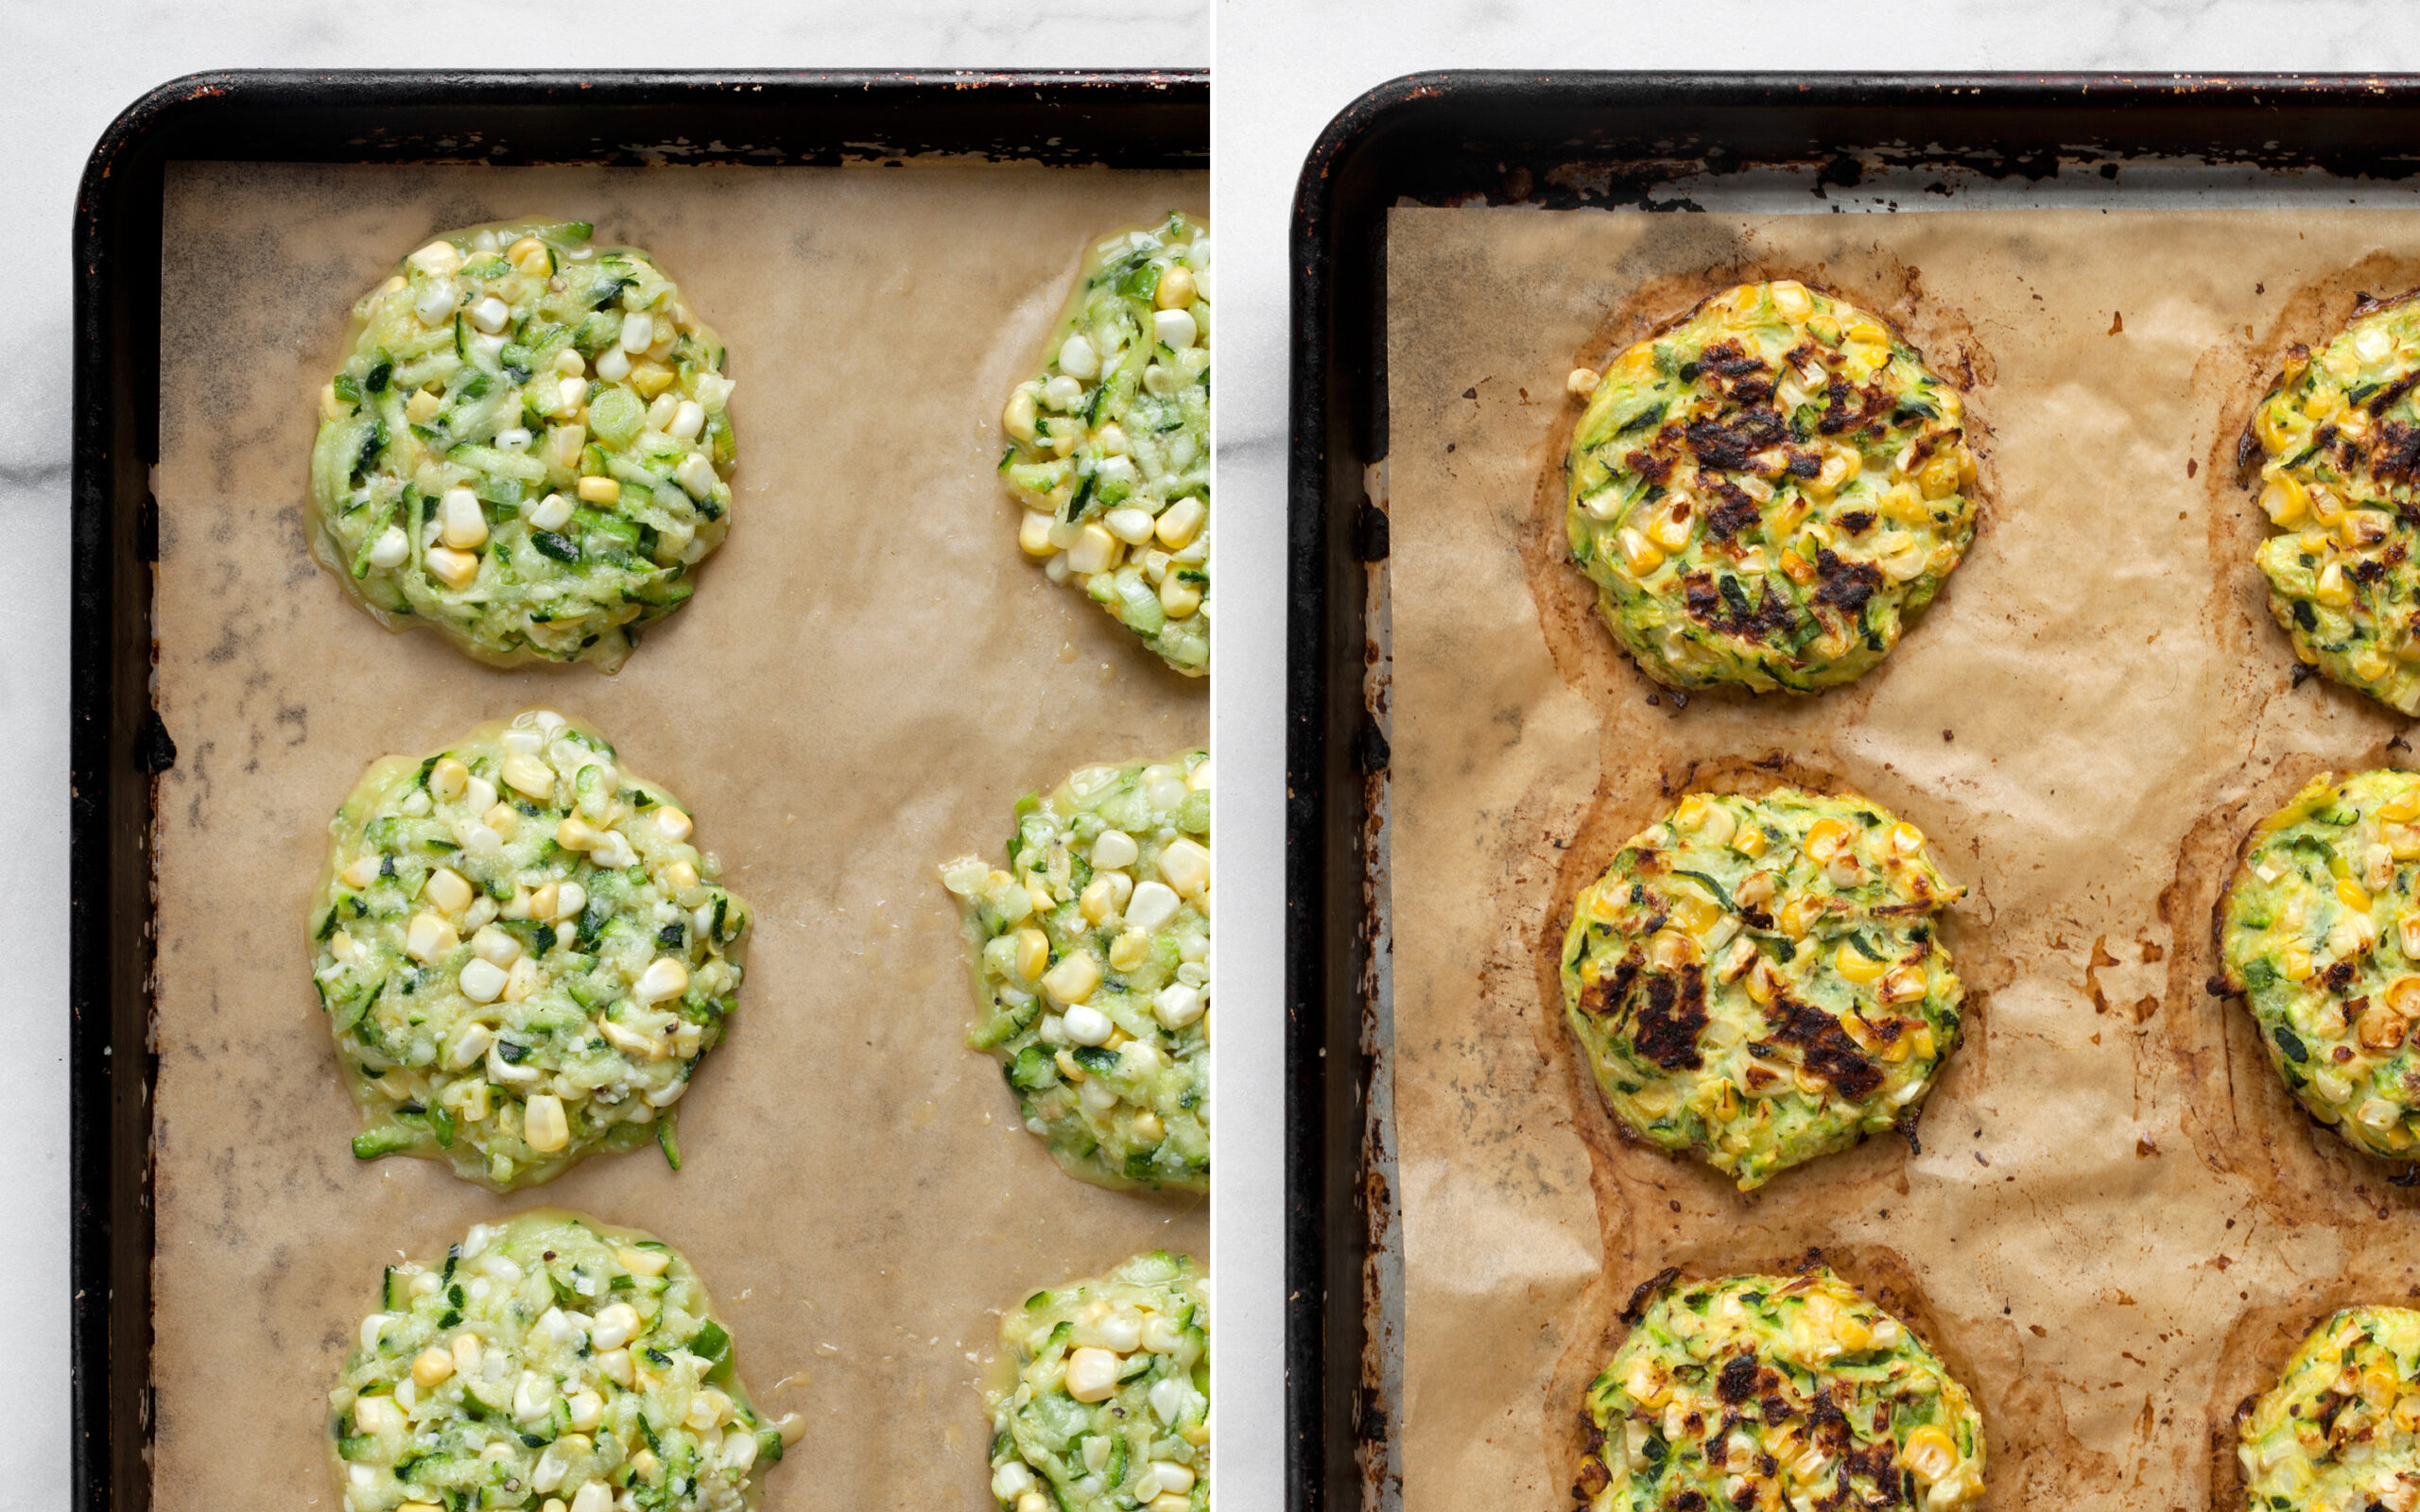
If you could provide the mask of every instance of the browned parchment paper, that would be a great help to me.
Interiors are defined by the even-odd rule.
[[[165,1509],[334,1504],[321,1443],[324,1393],[388,1260],[440,1251],[474,1222],[551,1201],[655,1231],[693,1258],[737,1337],[739,1366],[766,1410],[804,1415],[806,1438],[769,1477],[768,1507],[988,1506],[978,1379],[1003,1304],[1160,1245],[1207,1257],[1201,1204],[1103,1192],[1065,1178],[1018,1124],[994,1060],[961,1045],[974,1007],[956,914],[932,868],[967,850],[997,850],[1015,799],[1087,761],[1160,754],[1205,737],[1206,703],[1096,609],[1026,564],[994,472],[1000,403],[1037,356],[1093,235],[1206,200],[1202,176],[980,166],[808,170],[189,167],[171,173],[164,266],[158,705],[181,754],[160,788],[155,1487]],[[335,806],[377,755],[430,749],[477,723],[543,701],[596,721],[635,769],[681,794],[757,919],[740,1012],[683,1108],[681,1174],[651,1152],[594,1160],[539,1192],[494,1198],[425,1160],[354,1161],[354,1122],[310,985],[304,914]],[[519,214],[593,219],[599,238],[649,248],[729,344],[741,456],[734,529],[690,605],[651,633],[617,678],[584,667],[497,673],[424,633],[390,637],[305,556],[300,523],[318,389],[335,364],[350,302],[431,232]]]
[[[1623,1331],[1617,1314],[1636,1284],[1669,1263],[1707,1275],[1782,1264],[1810,1246],[1916,1324],[1979,1395],[1991,1438],[1990,1506],[2127,1510],[2238,1506],[2230,1420],[2314,1318],[2339,1304],[2420,1297],[2420,1202],[2298,1111],[2269,1069],[2240,1005],[2210,996],[2212,908],[2244,830],[2318,769],[2412,762],[2399,719],[2318,679],[2297,687],[2249,556],[2263,523],[2234,473],[2235,440],[2287,344],[2332,330],[2360,290],[2392,294],[2420,284],[2420,216],[2401,212],[2005,212],[1759,217],[1398,208],[1390,227],[1395,1094],[1406,1273],[1401,1464],[1409,1512],[1567,1506],[1580,1458],[1580,1396]],[[1562,382],[1729,283],[1788,274],[1822,284],[1901,323],[1936,367],[1967,382],[1989,498],[1978,543],[1939,601],[1876,673],[1815,699],[1658,696],[1594,619],[1589,587],[1564,561],[1558,465],[1577,409]],[[1574,893],[1681,788],[1785,780],[1852,786],[1923,827],[1966,897],[1949,933],[1970,996],[1969,1037],[1924,1113],[1921,1156],[1887,1140],[1798,1169],[1745,1198],[1709,1170],[1617,1140],[1564,1027],[1552,964]]]

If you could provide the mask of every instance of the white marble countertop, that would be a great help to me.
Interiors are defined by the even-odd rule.
[[[6,169],[24,307],[11,326],[31,350],[0,369],[0,524],[11,654],[0,660],[0,708],[17,737],[0,746],[0,789],[16,798],[22,842],[0,853],[0,915],[12,946],[0,1076],[16,1100],[17,1155],[0,1179],[0,1229],[16,1234],[24,1283],[9,1372],[0,1373],[0,1414],[30,1446],[0,1484],[0,1508],[59,1506],[68,1499],[65,896],[67,743],[69,226],[77,178],[91,145],[119,110],[151,86],[195,69],[238,66],[352,66],[1200,65],[1215,46],[1220,335],[1220,646],[1213,712],[1220,769],[1222,1127],[1254,1126],[1262,1135],[1223,1153],[1215,1256],[1282,1253],[1283,1179],[1275,1095],[1281,1001],[1286,241],[1296,173],[1318,130],[1352,97],[1399,73],[1441,67],[2371,70],[2420,67],[2420,11],[2356,0],[2155,0],[1841,4],[1823,11],[1750,0],[1694,0],[1684,16],[1631,0],[1577,8],[1530,0],[1217,0],[1138,7],[1115,0],[894,0],[884,6],[730,0],[683,27],[664,8],[609,0],[591,10],[629,23],[547,38],[548,7],[498,5],[473,42],[453,26],[418,27],[309,0],[197,5],[108,0],[58,8],[16,0],[6,8],[17,70],[0,113],[14,149]],[[1282,1505],[1280,1296],[1221,1289],[1221,1502],[1232,1510]],[[1270,1102],[1248,1110],[1240,1088],[1266,1077]],[[1231,1383],[1256,1378],[1269,1389],[1239,1394]]]

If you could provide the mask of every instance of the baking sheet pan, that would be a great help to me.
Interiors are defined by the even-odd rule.
[[[1365,1218],[1326,1190],[1328,1232],[1361,1218],[1372,1279],[1400,1259],[1400,1295],[1356,1291],[1370,1347],[1345,1425],[1363,1452],[1350,1483],[1337,1473],[1335,1393],[1324,1400],[1325,1495],[1420,1505],[1566,1505],[1579,1457],[1578,1396],[1620,1331],[1613,1315],[1636,1283],[1669,1263],[1713,1271],[1783,1263],[1811,1245],[1910,1315],[1979,1389],[1995,1440],[1994,1505],[2210,1506],[2231,1487],[2226,1420],[2316,1314],[2353,1297],[2399,1299],[2413,1284],[2395,1246],[2404,1195],[2291,1110],[2237,1009],[2207,997],[2209,910],[2240,829],[2318,767],[2394,760],[2394,722],[2316,682],[2297,689],[2247,564],[2258,515],[2232,482],[2233,439],[2286,341],[2342,318],[2357,289],[2411,285],[2410,212],[2157,214],[1632,216],[1413,208],[1399,198],[1387,214],[1384,301],[1332,242],[1297,291],[1381,312],[1312,328],[1383,340],[1382,384],[1332,384],[1334,351],[1296,372],[1322,387],[1296,448],[1297,541],[1315,504],[1330,581],[1296,597],[1338,645],[1366,629],[1378,675],[1297,682],[1296,781],[1332,805],[1317,833],[1296,833],[1295,898],[1315,880],[1329,932],[1294,951],[1299,1023],[1312,984],[1331,1035],[1340,989],[1369,1003],[1380,1110],[1349,1191],[1377,1196]],[[1815,278],[1898,318],[1935,359],[1969,366],[1994,502],[1970,565],[1876,679],[1787,706],[1661,695],[1615,653],[1561,556],[1552,471],[1571,418],[1559,380],[1728,281],[1786,270]],[[1616,1142],[1567,1046],[1549,963],[1572,893],[1684,782],[1770,782],[1780,775],[1850,782],[1924,825],[1969,896],[1955,928],[1981,1011],[1927,1120],[1924,1156],[1872,1144],[1741,1199],[1703,1172]],[[1468,183],[1515,200],[1547,180],[1513,146]],[[1373,899],[1347,898],[1331,866],[1343,842],[1382,863]],[[1382,559],[1385,627],[1366,625],[1349,550]],[[1314,1327],[1332,1362],[1352,1333],[1332,1292]],[[1626,180],[1601,162],[1558,180],[1562,198]],[[1387,929],[1360,957],[1336,943],[1366,912]],[[1513,85],[1482,80],[1461,128],[1489,117]],[[1346,466],[1380,456],[1368,521]],[[1359,1101],[1334,1084],[1294,1127]],[[2070,458],[2096,483],[2063,487]]]
[[[1170,750],[1206,736],[1200,689],[1135,655],[1113,623],[1022,563],[994,472],[998,400],[1031,363],[1095,233],[1206,200],[1202,174],[955,162],[878,168],[378,166],[203,163],[166,167],[161,225],[155,721],[118,749],[157,765],[156,1229],[148,1392],[117,1330],[103,1412],[149,1412],[150,1499],[173,1506],[329,1494],[319,1424],[325,1387],[385,1260],[439,1249],[473,1221],[551,1200],[653,1229],[691,1254],[730,1319],[761,1405],[806,1417],[797,1461],[770,1477],[769,1507],[845,1499],[986,1506],[977,1379],[1001,1304],[1156,1245],[1207,1253],[1203,1203],[1098,1192],[1066,1179],[1020,1128],[991,1060],[959,1045],[973,1008],[955,909],[931,877],[936,861],[996,844],[1011,803],[1083,761]],[[683,1172],[630,1157],[594,1161],[538,1194],[495,1199],[419,1160],[359,1165],[296,920],[323,855],[325,816],[373,757],[440,745],[479,720],[544,701],[598,721],[632,766],[680,792],[758,919],[740,1017],[683,1118]],[[301,554],[300,506],[316,387],[337,353],[348,303],[431,231],[523,213],[577,215],[656,252],[731,346],[741,454],[734,541],[705,567],[700,594],[612,679],[583,668],[495,674],[424,635],[389,637]],[[98,1504],[141,1504],[119,1433],[98,1441],[86,1417],[87,1494]]]

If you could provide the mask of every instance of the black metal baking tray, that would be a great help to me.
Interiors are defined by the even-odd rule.
[[[1551,209],[1691,211],[1690,189],[1754,175],[1799,193],[1841,195],[1894,175],[2026,189],[2066,181],[2223,182],[2237,194],[2381,187],[2420,175],[2420,157],[2405,148],[2420,117],[2420,76],[1804,75],[1442,72],[1399,77],[1353,101],[1320,136],[1300,177],[1293,215],[1287,863],[1288,1419],[1290,1504],[1303,1512],[1392,1505],[1383,1303],[1374,1280],[1392,1219],[1388,1125],[1371,1117],[1372,1075],[1385,1046],[1385,876],[1375,846],[1387,779],[1385,626],[1370,606],[1382,590],[1388,536],[1384,508],[1365,497],[1365,470],[1387,455],[1385,214],[1394,204],[1533,203]]]
[[[269,72],[208,73],[172,81],[133,103],[106,131],[89,159],[77,207],[74,403],[71,799],[72,1234],[75,1481],[80,1507],[140,1509],[149,1503],[150,1148],[152,916],[150,834],[155,779],[177,756],[150,706],[152,569],[158,529],[147,472],[156,456],[163,168],[169,161],[810,165],[930,155],[1134,168],[1206,168],[1210,155],[1207,72],[819,71],[602,73]]]

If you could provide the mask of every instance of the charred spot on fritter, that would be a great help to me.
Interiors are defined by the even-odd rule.
[[[1757,1361],[1752,1353],[1739,1353],[1727,1359],[1719,1371],[1715,1388],[1718,1399],[1726,1403],[1735,1405],[1747,1400],[1755,1394],[1759,1373]]]
[[[1831,1015],[1817,1006],[1788,996],[1777,997],[1771,1009],[1775,1039],[1799,1050],[1805,1066],[1849,1098],[1861,1100],[1871,1095],[1882,1083],[1883,1074],[1869,1060]]]
[[[1737,484],[1724,477],[1718,479],[1713,489],[1719,502],[1707,512],[1706,525],[1709,536],[1717,541],[1728,541],[1755,523],[1759,517],[1757,502]]]
[[[1750,408],[1727,418],[1704,418],[1688,421],[1684,432],[1687,445],[1703,467],[1728,472],[1752,471],[1754,455],[1784,443],[1789,437],[1783,418],[1774,410]]]
[[[1585,989],[1583,996],[1583,1010],[1599,1019],[1610,1019],[1618,1014],[1640,972],[1643,962],[1636,954],[1623,957],[1611,977],[1599,979]]]
[[[1748,354],[1740,342],[1735,339],[1727,339],[1708,345],[1699,355],[1700,364],[1723,378],[1733,380],[1769,370],[1766,363],[1761,358]]]
[[[1884,581],[1879,569],[1868,562],[1843,560],[1827,548],[1818,550],[1816,564],[1819,584],[1815,596],[1817,603],[1834,606],[1852,615],[1859,613]]]
[[[2420,477],[2420,426],[2391,420],[2380,423],[2378,442],[2372,455],[2371,472],[2381,481],[2409,482]]]
[[[1708,1023],[1702,971],[1692,964],[1670,975],[1650,975],[1645,982],[1646,1003],[1639,1012],[1634,1040],[1640,1054],[1667,1071],[1698,1069],[1703,1064],[1696,1042],[1699,1034]]]
[[[1691,616],[1724,633],[1753,640],[1764,640],[1793,627],[1798,622],[1797,612],[1777,595],[1769,580],[1763,585],[1761,601],[1751,603],[1736,574],[1724,574],[1719,578],[1701,573],[1685,580],[1684,601]]]

